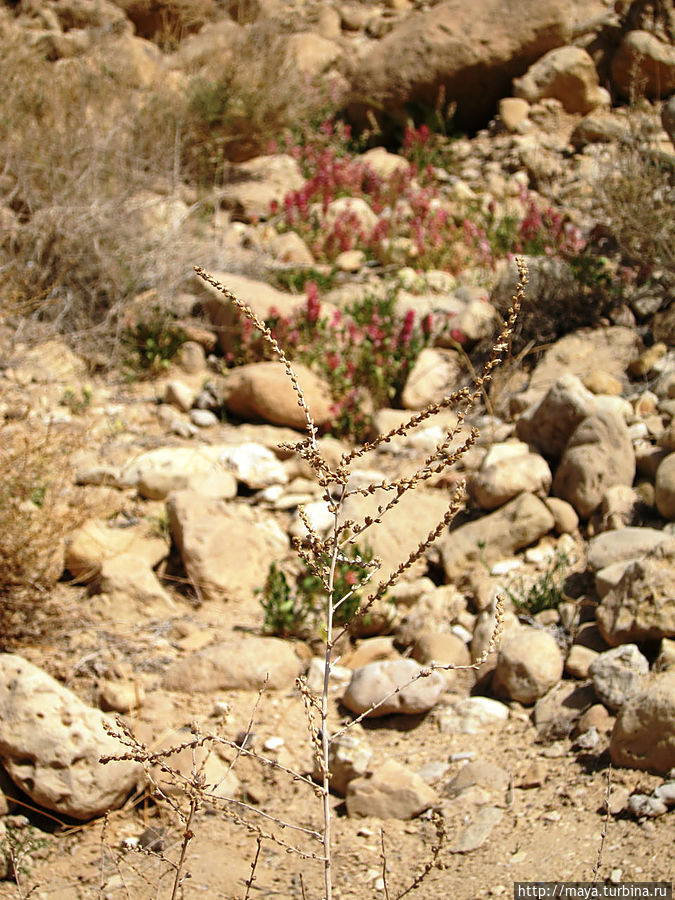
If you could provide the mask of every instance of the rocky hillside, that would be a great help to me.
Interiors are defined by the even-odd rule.
[[[3,534],[0,538],[0,897],[171,897],[178,858],[182,897],[323,897],[317,724],[307,725],[323,688],[327,618],[312,554],[322,563],[338,514],[353,536],[335,570],[341,603],[328,697],[336,897],[394,896],[424,872],[424,898],[501,896],[518,880],[670,881],[675,790],[675,151],[675,20],[669,4],[450,0],[282,4],[276,0],[22,0],[0,5],[0,390]],[[291,361],[317,433],[308,435],[306,409],[255,320],[264,320]],[[498,339],[518,290],[515,257],[525,260],[529,281],[515,326]],[[377,589],[407,559],[396,583]]]

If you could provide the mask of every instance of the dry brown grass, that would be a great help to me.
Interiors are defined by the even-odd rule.
[[[3,523],[0,538],[0,649],[9,649],[21,639],[39,634],[54,611],[49,597],[63,571],[64,538],[86,515],[81,489],[72,485],[71,457],[74,451],[83,445],[84,434],[71,428],[40,426],[33,422],[4,426],[0,434],[0,519]]]

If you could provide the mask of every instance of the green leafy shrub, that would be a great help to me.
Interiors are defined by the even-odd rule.
[[[506,588],[506,593],[512,601],[517,611],[531,615],[535,615],[544,610],[556,608],[563,598],[564,583],[569,562],[567,554],[561,551],[557,551],[552,557],[543,573],[531,584],[527,584],[523,577],[519,577]]]
[[[181,346],[187,339],[184,331],[177,323],[173,314],[156,304],[149,311],[137,317],[128,314],[122,340],[127,350],[127,364],[132,371],[140,369],[150,373],[157,372],[166,368]]]
[[[303,634],[317,625],[325,605],[325,587],[321,578],[306,565],[292,587],[283,571],[272,562],[264,586],[259,590],[261,606],[264,612],[263,630],[268,633],[283,636]],[[346,554],[339,558],[336,565],[333,594],[333,602],[335,606],[334,623],[346,626],[359,610],[361,597],[358,588],[367,577],[369,565],[373,559],[373,552],[367,545],[363,551],[354,545],[347,548]],[[327,556],[320,561],[322,568],[329,564]]]

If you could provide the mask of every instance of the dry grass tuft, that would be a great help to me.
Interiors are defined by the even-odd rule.
[[[30,426],[5,426],[0,434],[0,520],[4,523],[0,535],[0,649],[8,649],[23,638],[40,634],[52,613],[50,595],[63,571],[64,538],[84,517],[81,489],[73,487],[71,463],[73,452],[84,444],[84,433],[58,427],[40,427],[31,422]]]

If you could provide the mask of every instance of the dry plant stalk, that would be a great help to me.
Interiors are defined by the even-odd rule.
[[[397,505],[403,495],[455,463],[476,441],[479,432],[474,427],[458,447],[452,448],[471,410],[489,385],[494,371],[509,353],[515,324],[525,292],[528,276],[525,260],[516,258],[519,280],[508,316],[493,346],[492,354],[471,387],[456,391],[411,416],[407,422],[363,445],[344,453],[338,465],[333,469],[321,455],[317,441],[317,431],[306,399],[291,363],[265,323],[258,318],[250,307],[200,267],[194,267],[199,277],[223,294],[257,329],[285,369],[306,418],[306,438],[295,443],[282,445],[284,449],[294,451],[306,461],[314,472],[334,521],[331,532],[325,539],[314,531],[304,511],[300,513],[308,534],[303,545],[297,541],[295,547],[301,557],[321,579],[325,593],[325,652],[323,686],[320,697],[313,694],[304,681],[299,682],[307,714],[310,736],[321,775],[320,784],[314,787],[321,801],[323,826],[321,835],[300,826],[291,826],[321,840],[322,855],[295,850],[304,858],[318,858],[322,863],[326,900],[333,898],[333,864],[329,758],[332,742],[408,685],[402,685],[342,728],[332,731],[329,719],[329,681],[332,667],[338,662],[333,658],[334,646],[349,625],[337,629],[335,613],[351,594],[334,599],[337,564],[348,559],[345,550]],[[415,428],[448,407],[455,411],[458,421],[411,475],[355,489],[348,487],[351,464],[396,436],[407,437]],[[423,538],[416,549],[379,583],[360,606],[355,616],[363,617],[373,605],[419,559],[450,524],[460,508],[464,497],[464,487],[462,483],[451,498],[448,510],[438,525]],[[391,498],[378,506],[376,516],[365,516],[362,522],[346,521],[344,514],[344,502],[351,494],[371,495],[385,491]],[[422,669],[411,681],[429,676],[433,670],[456,668],[477,668],[497,646],[503,624],[503,600],[498,598],[494,631],[486,652],[469,666],[430,666]],[[257,834],[258,841],[269,838],[290,850],[290,846],[230,812],[233,816]],[[365,578],[369,581],[382,564],[377,558]],[[414,881],[410,888],[416,887],[431,869],[430,863]],[[305,776],[288,772],[294,779],[309,782]],[[251,753],[268,766],[271,762]]]

